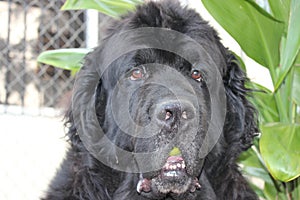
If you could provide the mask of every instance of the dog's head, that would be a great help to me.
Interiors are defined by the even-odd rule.
[[[140,180],[136,183],[138,192],[145,196],[158,199],[168,195],[180,198],[186,195],[193,195],[196,189],[200,188],[199,176],[208,163],[213,165],[212,159],[217,159],[220,154],[231,146],[241,151],[249,146],[256,128],[256,124],[253,116],[254,110],[245,97],[247,90],[244,86],[246,79],[233,55],[222,46],[215,31],[193,11],[184,9],[179,10],[177,4],[172,3],[170,7],[167,1],[161,4],[150,3],[145,6],[138,8],[136,13],[128,16],[113,25],[118,28],[112,29],[101,46],[88,55],[83,69],[79,73],[74,92],[73,105],[74,120],[81,139],[89,151],[103,163],[118,170],[139,174]],[[205,161],[210,157],[210,161]]]

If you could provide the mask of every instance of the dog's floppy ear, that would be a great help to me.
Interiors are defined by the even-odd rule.
[[[95,108],[97,117],[100,124],[100,126],[102,126],[104,122],[105,113],[106,105],[106,97],[107,99],[106,93],[103,88],[102,85],[102,80],[100,79],[95,92]]]
[[[227,104],[227,111],[225,123],[226,130],[224,130],[225,138],[228,143],[240,143],[241,150],[245,150],[251,146],[253,138],[258,131],[257,124],[257,115],[255,109],[248,99],[251,95],[251,90],[245,87],[245,85],[248,80],[245,73],[241,68],[238,60],[235,55],[231,52],[227,50],[226,53],[226,69],[223,76],[224,85],[226,90]],[[236,132],[234,133],[228,133],[230,132]]]
[[[65,127],[68,128],[67,136],[71,144],[76,147],[80,148],[82,147],[81,140],[77,132],[73,115],[72,108],[72,103],[70,100],[70,104],[68,109],[65,115]],[[95,103],[95,107],[96,115],[101,126],[103,123],[106,104],[106,96],[105,92],[102,87],[102,82],[101,77],[98,82],[97,86],[94,90]],[[92,59],[93,55],[92,57],[93,52],[88,54],[85,58],[84,64],[81,70],[85,70],[88,68],[92,68],[96,69],[96,67],[92,65],[96,65],[96,63],[94,59]],[[94,81],[91,77],[91,81],[88,76],[86,76],[84,80],[85,82]],[[76,92],[74,89],[72,93]],[[73,96],[72,99],[73,101]]]

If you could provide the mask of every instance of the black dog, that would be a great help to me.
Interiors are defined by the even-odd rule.
[[[69,130],[68,136],[71,146],[60,170],[52,182],[45,200],[108,200],[185,199],[221,199],[228,200],[257,199],[256,195],[250,188],[238,169],[236,161],[241,152],[249,148],[257,130],[257,123],[254,109],[246,98],[248,91],[245,87],[246,77],[235,58],[220,42],[216,33],[195,11],[181,7],[179,3],[172,0],[159,3],[151,2],[137,8],[136,12],[128,14],[120,20],[114,22],[102,44],[86,57],[84,66],[78,74],[73,96],[73,105],[67,115]]]

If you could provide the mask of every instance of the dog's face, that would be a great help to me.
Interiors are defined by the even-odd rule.
[[[217,99],[225,98],[214,94],[226,94],[217,90],[224,90],[224,87],[214,87],[218,74],[213,74],[212,68],[206,60],[210,60],[206,53],[201,53],[201,61],[199,56],[193,59],[193,64],[181,56],[164,50],[152,49],[143,49],[128,53],[115,60],[105,71],[101,78],[100,91],[105,91],[105,97],[98,102],[99,106],[105,105],[105,111],[99,119],[106,135],[118,147],[126,151],[134,153],[133,157],[136,161],[137,169],[140,169],[140,179],[137,185],[137,191],[146,196],[153,198],[159,198],[169,194],[180,197],[186,193],[192,193],[200,187],[198,179],[206,156],[200,153],[211,123],[211,104],[212,98]],[[225,104],[218,104],[217,110],[224,110]],[[147,153],[143,160],[139,160],[137,155]],[[207,148],[212,148],[216,141],[212,144]],[[146,164],[148,170],[143,170]],[[211,89],[215,90],[211,95]],[[102,108],[97,112],[103,112]],[[189,49],[188,45],[183,48]],[[98,96],[104,95],[99,92]],[[214,134],[219,134],[217,130]]]
[[[135,183],[138,191],[143,196],[154,199],[161,199],[169,195],[174,199],[195,199],[198,195],[200,185],[199,178],[202,172],[216,164],[213,159],[222,160],[219,156],[224,149],[234,143],[238,146],[242,146],[233,157],[235,158],[242,149],[248,147],[256,128],[254,120],[252,107],[245,98],[246,89],[244,88],[245,76],[236,63],[235,59],[221,44],[215,32],[205,23],[198,23],[203,21],[196,13],[190,21],[185,21],[186,26],[177,22],[170,22],[166,16],[164,24],[168,29],[145,29],[135,32],[135,28],[151,26],[138,24],[145,20],[144,13],[148,10],[141,12],[140,20],[138,15],[133,17],[132,21],[127,20],[111,33],[101,46],[87,56],[85,66],[79,73],[73,100],[73,109],[74,121],[77,126],[79,135],[86,148],[100,161],[111,168],[131,174],[138,174],[139,178]],[[133,29],[124,37],[119,38],[120,32]],[[177,24],[185,34],[175,32]],[[149,23],[153,22],[162,23],[152,18]],[[88,113],[95,108],[95,113]],[[95,100],[90,101],[90,97]],[[96,121],[92,120],[96,116]]]
[[[142,177],[151,182],[151,185],[147,186],[147,182],[143,179],[139,189],[143,193],[146,187],[150,187],[152,191],[156,190],[162,193],[181,193],[192,187],[192,180],[197,177],[202,166],[203,158],[199,158],[199,153],[203,138],[207,130],[210,117],[210,98],[208,90],[205,83],[203,72],[199,69],[178,56],[168,52],[163,52],[159,50],[141,50],[134,55],[131,60],[134,65],[129,67],[120,75],[113,94],[109,95],[108,101],[113,103],[106,108],[112,111],[114,118],[119,124],[121,130],[120,134],[127,134],[131,135],[126,142],[121,147],[137,153],[149,153],[162,150],[162,153],[152,158],[148,157],[147,165],[160,166],[161,169],[151,172],[144,173]],[[175,146],[180,151],[174,156],[170,156],[170,153]],[[118,140],[124,141],[124,137],[119,135]],[[127,112],[130,116],[125,116]],[[128,131],[128,127],[133,128]]]

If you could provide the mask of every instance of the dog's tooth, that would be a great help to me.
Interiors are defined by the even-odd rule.
[[[182,163],[182,169],[185,169],[186,166],[185,163]]]
[[[169,163],[166,163],[165,166],[166,169],[168,170],[170,167]]]
[[[182,114],[182,118],[185,119],[187,119],[187,114],[185,110]]]
[[[181,168],[182,167],[180,163],[178,163],[177,166],[177,168]]]

